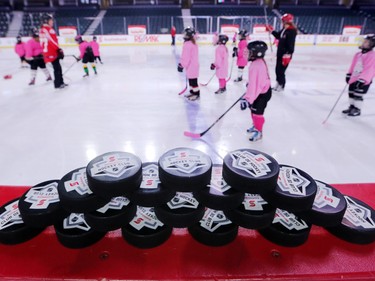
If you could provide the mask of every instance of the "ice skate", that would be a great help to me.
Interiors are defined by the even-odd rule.
[[[50,76],[45,80],[48,81],[52,81],[52,77]]]
[[[215,94],[221,94],[226,92],[226,88],[219,88],[216,92],[215,90]]]
[[[255,126],[253,126],[247,129],[247,133],[252,133],[256,131]]]
[[[186,98],[190,101],[195,101],[199,99],[200,97],[200,95],[198,94],[189,94],[191,95],[187,95]]]
[[[354,109],[354,105],[350,104],[352,105],[349,105],[349,107],[341,112],[344,114],[348,114],[351,110],[353,107]]]
[[[235,79],[234,82],[241,82],[243,80],[242,77],[239,77]]]
[[[361,114],[361,110],[358,108],[354,106],[352,107],[354,108],[351,108],[348,114],[348,116],[353,116],[351,117],[358,116]]]
[[[28,85],[35,85],[35,78],[31,80]]]
[[[259,131],[255,129],[254,130],[251,137],[250,136],[249,141],[254,142],[262,139],[262,132]]]

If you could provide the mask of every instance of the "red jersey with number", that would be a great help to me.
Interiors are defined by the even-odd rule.
[[[47,24],[43,24],[40,30],[40,42],[42,46],[43,50],[43,54],[44,60],[46,63],[55,61],[57,59],[58,55],[58,50],[59,48],[57,35],[54,29]]]

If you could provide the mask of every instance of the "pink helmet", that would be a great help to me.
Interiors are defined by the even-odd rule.
[[[293,22],[294,18],[295,17],[291,14],[288,13],[284,14],[281,18],[282,22],[287,23]]]
[[[76,37],[75,35],[75,40],[77,43],[81,43],[83,40],[82,41],[82,36],[81,35],[77,35]]]

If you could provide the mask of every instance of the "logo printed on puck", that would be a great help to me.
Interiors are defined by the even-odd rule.
[[[84,214],[82,213],[76,214],[78,213],[73,213],[68,216],[68,217],[64,219],[63,224],[63,228],[66,229],[73,229],[75,228],[80,229],[85,231],[89,231],[91,228],[87,223],[84,218]]]
[[[301,230],[309,228],[305,221],[296,217],[295,215],[284,210],[278,209],[276,209],[275,217],[272,223],[274,224],[279,223],[289,230],[293,230],[293,229],[297,230]]]
[[[351,227],[351,226],[360,227],[367,229],[374,229],[375,227],[375,223],[371,216],[371,210],[370,210],[364,206],[360,205],[347,196],[344,196],[347,202],[347,208],[342,221],[342,224]]]
[[[167,204],[170,209],[189,208],[193,209],[197,209],[199,202],[194,198],[192,193],[180,193],[178,192],[174,198],[170,201]]]
[[[138,206],[136,215],[132,221],[131,220],[130,225],[134,228],[138,230],[142,229],[143,227],[153,229],[157,229],[160,225],[160,227],[164,225],[161,221],[158,220],[154,212],[154,208],[149,208]]]
[[[230,154],[233,160],[232,163],[233,167],[244,171],[254,177],[259,177],[267,175],[271,170],[268,165],[272,162],[262,154],[253,154],[248,151],[242,151],[238,150],[240,151],[235,151]]]
[[[84,167],[78,171],[73,173],[72,175],[72,179],[64,183],[64,186],[67,192],[76,191],[79,195],[91,194],[93,193],[89,187],[88,185],[86,172]]]
[[[233,223],[224,215],[223,211],[217,210],[209,209],[200,221],[200,226],[211,232],[213,232],[219,228],[224,225],[227,225]]]
[[[259,194],[255,194],[245,193],[244,201],[242,203],[244,206],[245,210],[254,211],[262,211],[264,210],[263,205],[267,205],[268,204]]]
[[[230,187],[225,181],[222,176],[222,168],[221,166],[219,167],[214,166],[212,169],[212,175],[210,183],[208,186],[208,187],[212,188],[217,191],[221,193],[223,193],[231,189],[231,185]]]
[[[131,202],[125,197],[120,196],[118,197],[112,198],[111,201],[104,206],[97,210],[99,212],[105,214],[108,210],[112,209],[113,210],[120,210],[124,207],[128,205]]]
[[[305,178],[301,175],[299,173],[296,168],[290,167],[280,167],[280,171],[277,183],[281,190],[289,193],[295,195],[305,196],[306,194],[306,188],[310,185],[310,181]]]
[[[100,161],[93,164],[93,166],[90,170],[92,176],[95,177],[107,176],[115,178],[119,178],[124,175],[127,171],[131,169],[137,165],[136,159],[132,158],[127,155],[122,155],[118,153],[108,154],[110,155],[103,156],[103,160]]]
[[[58,182],[53,182],[45,186],[35,187],[31,188],[27,193],[24,201],[32,204],[29,209],[46,209],[51,204],[59,202],[59,197],[57,189]]]
[[[5,207],[5,212],[3,212],[0,216],[0,230],[2,230],[17,224],[23,224],[23,222],[18,206],[18,200],[17,200],[6,206]]]
[[[143,177],[142,184],[141,182],[140,188],[145,189],[156,189],[160,183],[158,170],[158,166],[155,164],[151,164],[146,166],[142,168]]]
[[[207,157],[203,157],[200,155],[192,154],[188,151],[182,150],[178,150],[174,152],[172,156],[166,156],[162,161],[162,166],[166,169],[177,170],[181,172],[186,174],[190,174],[202,167],[205,167],[209,165],[208,160],[207,162]]]
[[[334,196],[331,188],[328,187],[324,184],[320,182],[316,182],[317,184],[317,193],[314,202],[314,206],[318,208],[322,208],[326,206],[330,206],[334,208],[335,208],[339,205],[340,201],[340,199]]]

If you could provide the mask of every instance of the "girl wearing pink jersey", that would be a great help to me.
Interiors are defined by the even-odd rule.
[[[81,35],[79,35],[75,37],[75,41],[79,44],[80,55],[77,61],[82,60],[84,71],[85,73],[83,77],[85,77],[89,76],[89,71],[86,63],[90,63],[92,67],[95,74],[97,74],[97,72],[96,67],[94,62],[95,60],[93,50],[89,42],[83,40]]]
[[[375,75],[375,53],[373,49],[375,46],[375,34],[365,35],[362,45],[359,47],[362,51],[355,54],[348,72],[346,75],[346,81],[349,85],[349,108],[341,112],[350,116],[359,116],[361,113],[361,109],[363,101],[363,95],[366,94],[370,86]]]
[[[226,46],[225,45],[228,41],[229,39],[227,35],[219,35],[215,52],[215,63],[211,63],[211,70],[215,70],[216,68],[216,75],[219,81],[219,89],[214,93],[217,94],[221,94],[226,92],[226,78],[228,74],[228,50]]]
[[[101,60],[99,48],[100,48],[99,43],[97,43],[97,37],[95,36],[93,36],[93,40],[90,44],[92,48],[95,60],[95,64],[96,63],[98,59],[100,63],[103,64],[103,62]]]
[[[49,72],[46,67],[43,56],[43,49],[40,43],[39,33],[38,30],[33,30],[32,34],[32,38],[27,41],[25,45],[25,51],[26,49],[25,57],[26,59],[29,63],[31,67],[31,80],[29,84],[30,85],[34,85],[35,83],[37,72],[38,67],[41,68],[47,78],[46,81],[51,81],[52,79]]]
[[[241,109],[245,110],[249,104],[253,126],[246,131],[251,134],[249,141],[257,141],[262,139],[263,131],[263,127],[265,120],[263,115],[268,102],[271,98],[272,94],[270,79],[267,65],[264,59],[265,53],[268,48],[266,43],[262,41],[253,41],[248,44],[247,48],[249,52],[248,59],[250,61],[248,77],[248,84],[246,93],[243,100],[241,102]]]
[[[190,90],[190,94],[185,97],[189,100],[194,101],[200,98],[200,92],[198,84],[199,68],[198,46],[195,41],[194,35],[196,34],[195,30],[191,27],[187,27],[184,31],[184,36],[183,34],[184,41],[181,58],[177,70],[181,73],[185,67],[186,71],[186,76],[189,82]]]
[[[247,30],[243,29],[238,33],[239,39],[238,48],[236,47],[233,48],[233,52],[232,57],[237,57],[237,61],[238,73],[237,79],[234,80],[234,82],[238,82],[242,81],[243,71],[248,62],[247,57],[247,50],[248,38],[249,34],[248,34]]]
[[[26,63],[28,62],[25,59],[25,44],[22,40],[21,36],[17,36],[17,42],[14,48],[15,53],[20,57],[21,63],[21,67],[23,68],[27,67]]]

